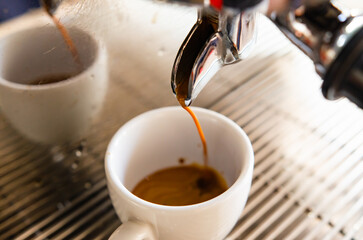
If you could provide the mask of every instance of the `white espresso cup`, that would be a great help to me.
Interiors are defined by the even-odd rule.
[[[148,175],[162,169],[179,165],[178,160],[183,157],[185,164],[196,163],[203,164],[203,149],[197,130],[189,114],[180,107],[168,107],[150,111],[140,115],[129,121],[119,129],[110,142],[105,156],[105,168],[109,193],[116,211],[123,224],[111,235],[110,239],[145,240],[159,239],[164,240],[204,240],[223,239],[231,230],[240,217],[248,197],[251,183],[254,161],[253,149],[247,136],[238,125],[226,117],[213,111],[200,108],[192,108],[199,120],[205,134],[208,149],[209,165],[218,171],[225,179],[229,187],[227,191],[212,199],[201,203],[183,206],[168,206],[156,204],[146,201],[132,194],[132,190],[136,184]]]
[[[46,144],[59,144],[67,142],[77,141],[86,136],[92,123],[100,111],[106,94],[108,79],[107,57],[105,45],[98,39],[86,32],[76,27],[66,27],[78,52],[81,65],[77,65],[60,32],[55,26],[38,24],[1,37],[0,42],[0,107],[2,112],[15,129],[28,138],[34,141]],[[30,82],[45,76],[56,76],[59,75],[72,75],[68,79],[53,83],[41,85],[29,85]]]

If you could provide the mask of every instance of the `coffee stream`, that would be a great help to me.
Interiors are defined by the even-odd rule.
[[[51,6],[50,8],[51,1],[41,0],[44,9],[48,15],[49,15],[61,34],[69,50],[72,55],[74,61],[77,66],[77,72],[81,72],[83,67],[77,50],[67,30],[64,26],[59,20],[58,18],[51,13]],[[71,77],[76,74],[59,73],[61,74],[43,76],[37,79],[32,80],[29,84],[32,85],[38,85],[49,84],[59,82],[67,79]]]
[[[190,107],[186,106],[185,101],[187,99],[187,95],[189,86],[189,80],[187,81],[183,81],[179,82],[175,89],[176,93],[176,97],[180,105],[189,113],[193,120],[197,128],[203,147],[204,165],[207,166],[208,164],[208,156],[207,145],[205,137],[202,129],[198,119]]]
[[[82,65],[80,60],[78,52],[68,32],[64,26],[64,25],[60,23],[59,19],[53,15],[49,15],[52,17],[53,21],[59,30],[63,37],[73,57],[73,58],[79,69],[80,70],[82,69]]]
[[[82,63],[81,63],[77,49],[74,44],[67,30],[64,26],[55,15],[52,14],[50,8],[49,3],[50,5],[49,1],[41,0],[43,7],[46,12],[52,19],[54,23],[62,35],[62,36],[72,55],[74,60],[77,65],[79,72],[82,70]]]
[[[208,164],[208,158],[207,145],[203,130],[202,129],[200,123],[198,119],[194,113],[191,109],[191,108],[185,105],[184,100],[181,100],[179,101],[182,107],[189,113],[193,120],[197,128],[201,141],[203,146],[203,150],[204,164],[206,167]]]

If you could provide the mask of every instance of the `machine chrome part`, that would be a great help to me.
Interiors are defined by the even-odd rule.
[[[45,8],[48,13],[49,14],[51,15],[55,13],[57,9],[62,2],[64,0],[40,0],[41,5]]]
[[[326,75],[324,77],[324,82],[322,88],[323,93],[326,98],[332,100],[342,97],[346,97],[356,104],[361,108],[363,108],[363,27],[361,27],[359,31],[349,40],[345,47],[339,54],[328,70]]]
[[[251,50],[255,42],[255,25],[256,13],[247,11],[242,13],[227,9],[220,12],[208,7],[201,10],[197,21],[180,48],[173,66],[171,81],[171,85],[174,93],[176,93],[178,87],[180,95],[180,89],[183,89],[183,96],[188,107],[204,87],[212,78],[219,69],[224,65],[234,63],[247,57]]]
[[[288,11],[278,15],[272,15],[271,19],[287,37],[307,55],[314,61],[317,73],[324,79],[322,90],[325,97],[330,100],[334,100],[340,97],[346,97],[363,109],[363,68],[362,64],[363,52],[363,40],[362,36],[363,26],[363,15],[352,15],[351,12],[343,8],[333,1],[322,0],[318,2],[308,1],[293,11]]]
[[[223,6],[226,7],[237,9],[240,11],[243,11],[249,8],[255,7],[257,5],[264,1],[269,1],[267,0],[222,0],[214,0],[216,1],[210,0],[157,0],[155,1],[164,2],[168,2],[181,4],[196,5],[205,6],[203,7],[209,6],[213,6],[213,4],[214,4],[218,5],[223,3]]]
[[[346,97],[359,106],[363,107],[363,72],[361,64],[363,52],[361,45],[363,40],[356,36],[363,28],[363,15],[354,15],[349,11],[341,7],[336,1],[324,0],[315,1],[311,0],[292,0],[285,10],[277,13],[272,12],[270,18],[282,32],[314,62],[317,73],[324,79],[323,94],[328,99],[333,100],[342,96]],[[239,7],[238,3],[245,1],[232,0],[227,2],[232,9],[228,8],[222,9],[219,15],[219,30],[209,38],[200,39],[203,41],[207,40],[204,45],[192,46],[192,42],[185,41],[181,48],[194,49],[196,58],[192,60],[194,65],[188,71],[184,71],[183,81],[188,81],[188,105],[193,101],[209,81],[223,65],[236,62],[247,57],[254,44],[255,15],[250,12],[254,9],[245,10]],[[178,59],[182,58],[179,53],[173,69],[172,86],[175,81],[175,77],[180,69],[186,69]],[[259,1],[249,1],[257,4]],[[346,54],[353,51],[355,54]]]
[[[269,17],[287,37],[308,56],[313,60],[320,75],[324,76],[326,72],[341,50],[362,25],[362,20],[358,17],[354,18],[349,11],[342,8],[335,3],[325,0],[317,2],[307,1],[304,5],[294,6],[299,8],[289,9],[283,13],[273,14]]]
[[[202,8],[198,13],[198,19],[186,38],[182,44],[176,57],[172,71],[171,82],[172,89],[174,93],[178,92],[179,96],[182,96],[185,101],[185,105],[188,106],[191,104],[192,98],[193,87],[199,84],[192,81],[191,78],[191,72],[193,71],[196,60],[200,58],[199,55],[200,49],[205,49],[205,45],[212,37],[218,29],[218,12],[217,12],[211,8]]]

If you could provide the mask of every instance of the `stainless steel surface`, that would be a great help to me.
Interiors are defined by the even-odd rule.
[[[247,204],[239,221],[227,239],[363,239],[363,112],[352,104],[345,100],[329,102],[322,98],[320,91],[320,79],[314,72],[313,64],[284,38],[266,19],[261,19],[264,27],[259,29],[259,38],[255,50],[248,60],[222,69],[200,94],[195,104],[220,112],[238,123],[247,133],[253,143],[256,158],[252,188]],[[106,147],[113,134],[123,123],[142,112],[158,107],[178,104],[170,91],[170,82],[138,72],[139,62],[125,61],[121,72],[119,56],[115,48],[111,55],[111,85],[103,114],[86,139],[83,149],[77,145],[50,149],[30,143],[17,134],[0,115],[0,239],[106,239],[120,223],[113,210],[107,191],[104,175],[103,160]]]

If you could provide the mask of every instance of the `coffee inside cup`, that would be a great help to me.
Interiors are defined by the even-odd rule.
[[[200,203],[211,199],[226,191],[228,188],[227,184],[225,180],[218,171],[208,166],[204,166],[197,164],[193,164],[189,165],[165,168],[157,171],[147,176],[138,183],[132,192],[135,195],[147,201],[158,204],[172,206],[180,206]]]
[[[40,82],[54,82],[69,79],[69,77],[77,75],[91,67],[97,56],[97,42],[85,32],[75,27],[68,27],[67,29],[78,52],[80,61],[82,62],[82,68],[80,69],[79,65],[75,63],[74,58],[64,40],[63,36],[56,27],[50,25],[46,26],[37,27],[14,33],[4,37],[0,43],[0,48],[2,52],[2,61],[0,65],[1,78],[9,82],[28,85],[35,85],[36,82],[42,79],[44,79]]]
[[[41,85],[54,83],[63,81],[68,79],[72,77],[74,75],[70,74],[56,74],[52,75],[48,75],[37,78],[29,82],[29,85]]]

